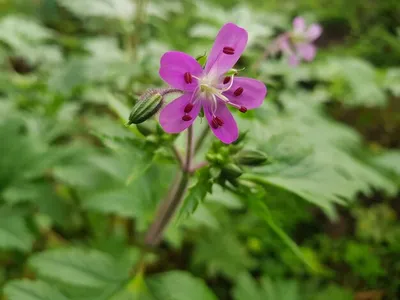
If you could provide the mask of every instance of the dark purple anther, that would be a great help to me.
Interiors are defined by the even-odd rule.
[[[235,52],[234,48],[230,47],[224,47],[223,49],[223,53],[227,54],[228,55],[233,55]]]
[[[191,84],[192,82],[192,76],[190,72],[186,72],[184,75],[184,79],[187,84]]]
[[[241,95],[243,93],[244,89],[241,87],[237,88],[234,92],[234,96],[236,96],[236,97]]]

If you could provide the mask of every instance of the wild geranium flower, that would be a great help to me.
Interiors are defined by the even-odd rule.
[[[289,58],[289,65],[295,66],[299,64],[300,60],[311,61],[315,58],[316,52],[316,46],[312,43],[319,38],[322,32],[322,27],[318,24],[312,24],[307,27],[304,19],[300,17],[296,17],[293,21],[293,30],[290,32],[282,35],[279,40],[279,46],[282,52],[286,54]]]
[[[189,127],[194,121],[202,108],[211,129],[217,138],[227,144],[234,142],[238,137],[238,127],[228,107],[230,106],[244,113],[248,110],[256,108],[262,104],[267,92],[266,86],[258,80],[226,74],[235,64],[239,59],[246,46],[248,38],[247,31],[232,23],[227,23],[222,27],[217,36],[204,68],[192,57],[185,53],[176,51],[167,52],[162,56],[159,73],[162,79],[174,88],[182,90],[184,94],[170,103],[161,111],[159,120],[162,127],[167,133],[178,133]]]

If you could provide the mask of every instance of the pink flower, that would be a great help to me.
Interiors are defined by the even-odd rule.
[[[204,69],[194,58],[182,52],[173,51],[165,53],[161,59],[159,74],[164,81],[173,87],[182,90],[184,94],[167,105],[161,112],[159,120],[162,127],[167,133],[178,133],[189,127],[194,121],[202,108],[211,129],[217,138],[227,144],[234,142],[238,137],[238,128],[236,122],[227,106],[231,106],[242,112],[259,107],[262,103],[267,93],[267,88],[262,82],[249,78],[232,76],[226,76],[227,72],[232,68],[239,59],[246,46],[248,38],[247,31],[232,23],[227,23],[220,29]]]
[[[312,61],[316,54],[316,48],[313,44],[314,41],[319,38],[322,32],[322,27],[318,24],[311,24],[308,28],[306,25],[304,19],[300,17],[296,17],[293,21],[293,31],[282,35],[279,39],[279,43],[281,51],[286,54],[289,58],[289,64],[296,67],[302,58],[306,61]]]

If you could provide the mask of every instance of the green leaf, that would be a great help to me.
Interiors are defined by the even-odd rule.
[[[274,281],[267,277],[262,278],[260,286],[259,287],[257,283],[248,273],[244,273],[239,276],[236,286],[233,291],[234,299],[237,300],[245,300],[249,299],[262,300],[275,300],[279,299],[286,300],[297,300],[306,299],[299,295],[301,295],[298,282],[291,280],[276,280]]]
[[[222,231],[222,229],[203,233],[197,242],[193,258],[194,265],[202,266],[203,265],[207,266],[207,271],[210,277],[214,277],[221,274],[229,278],[234,278],[239,274],[254,266],[255,262],[250,255],[245,247],[234,233],[226,230]]]
[[[203,281],[194,277],[189,273],[181,271],[171,271],[166,273],[158,274],[149,278],[147,282],[150,293],[154,296],[155,300],[217,300],[216,296],[211,292]]]
[[[16,211],[8,207],[2,206],[4,207],[0,207],[0,249],[15,249],[27,252],[32,248],[34,237],[31,232],[30,232],[22,215]]]
[[[83,18],[88,17],[95,17],[114,18],[130,20],[133,16],[135,9],[134,2],[127,0],[57,0],[60,4],[78,16]]]
[[[4,289],[4,293],[8,298],[6,299],[13,300],[68,300],[68,298],[61,294],[54,286],[44,282],[40,281],[16,280],[7,283]]]
[[[35,255],[30,258],[29,263],[41,276],[48,277],[61,282],[78,286],[96,288],[120,283],[127,279],[129,265],[124,268],[118,267],[117,263],[111,256],[96,250],[86,250],[75,248],[66,248],[64,249],[49,250]]]
[[[199,204],[203,201],[207,194],[211,192],[213,181],[208,168],[204,168],[197,172],[196,176],[196,180],[189,189],[177,216],[176,221],[180,222],[192,215],[196,210]]]

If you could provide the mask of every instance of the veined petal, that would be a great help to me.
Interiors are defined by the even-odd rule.
[[[194,58],[187,54],[182,52],[175,51],[171,51],[164,54],[161,59],[160,64],[160,68],[159,73],[162,79],[167,83],[173,87],[179,89],[186,91],[194,91],[198,85],[198,81],[193,76],[200,77],[203,71],[201,65]]]
[[[253,109],[259,107],[263,102],[267,93],[267,89],[264,83],[258,80],[250,78],[242,77],[234,77],[232,87],[226,92],[223,94],[233,103],[242,106],[246,107],[248,109]],[[235,96],[235,91],[240,88],[244,90],[239,96]]]
[[[247,44],[248,39],[248,35],[246,30],[232,23],[227,23],[222,27],[217,36],[212,49],[208,57],[205,69],[206,73],[212,72],[217,76],[225,73],[234,66],[239,59],[245,48]]]
[[[216,137],[226,144],[229,144],[235,141],[238,137],[239,133],[237,125],[230,111],[222,101],[218,100],[216,110],[213,116],[212,109],[212,103],[208,101],[204,101],[203,108],[204,106],[204,111],[210,127]],[[223,125],[216,128],[212,125],[214,117],[218,117],[223,123]]]
[[[171,133],[178,133],[184,130],[190,126],[194,121],[198,115],[200,111],[201,105],[199,101],[196,102],[190,112],[185,113],[185,108],[190,102],[192,98],[193,93],[187,93],[174,100],[162,109],[159,119],[160,124],[164,131]],[[183,120],[182,117],[186,115],[190,116],[191,119],[188,121]]]
[[[319,25],[315,23],[310,25],[306,32],[307,39],[311,42],[314,41],[320,37],[322,33],[322,27]]]
[[[295,17],[293,21],[293,25],[294,31],[298,33],[303,32],[305,32],[306,28],[306,26],[304,18],[300,17]]]
[[[316,54],[316,48],[314,45],[310,44],[297,44],[296,47],[298,55],[299,56],[303,58],[304,60],[308,61],[312,61],[314,58]]]

